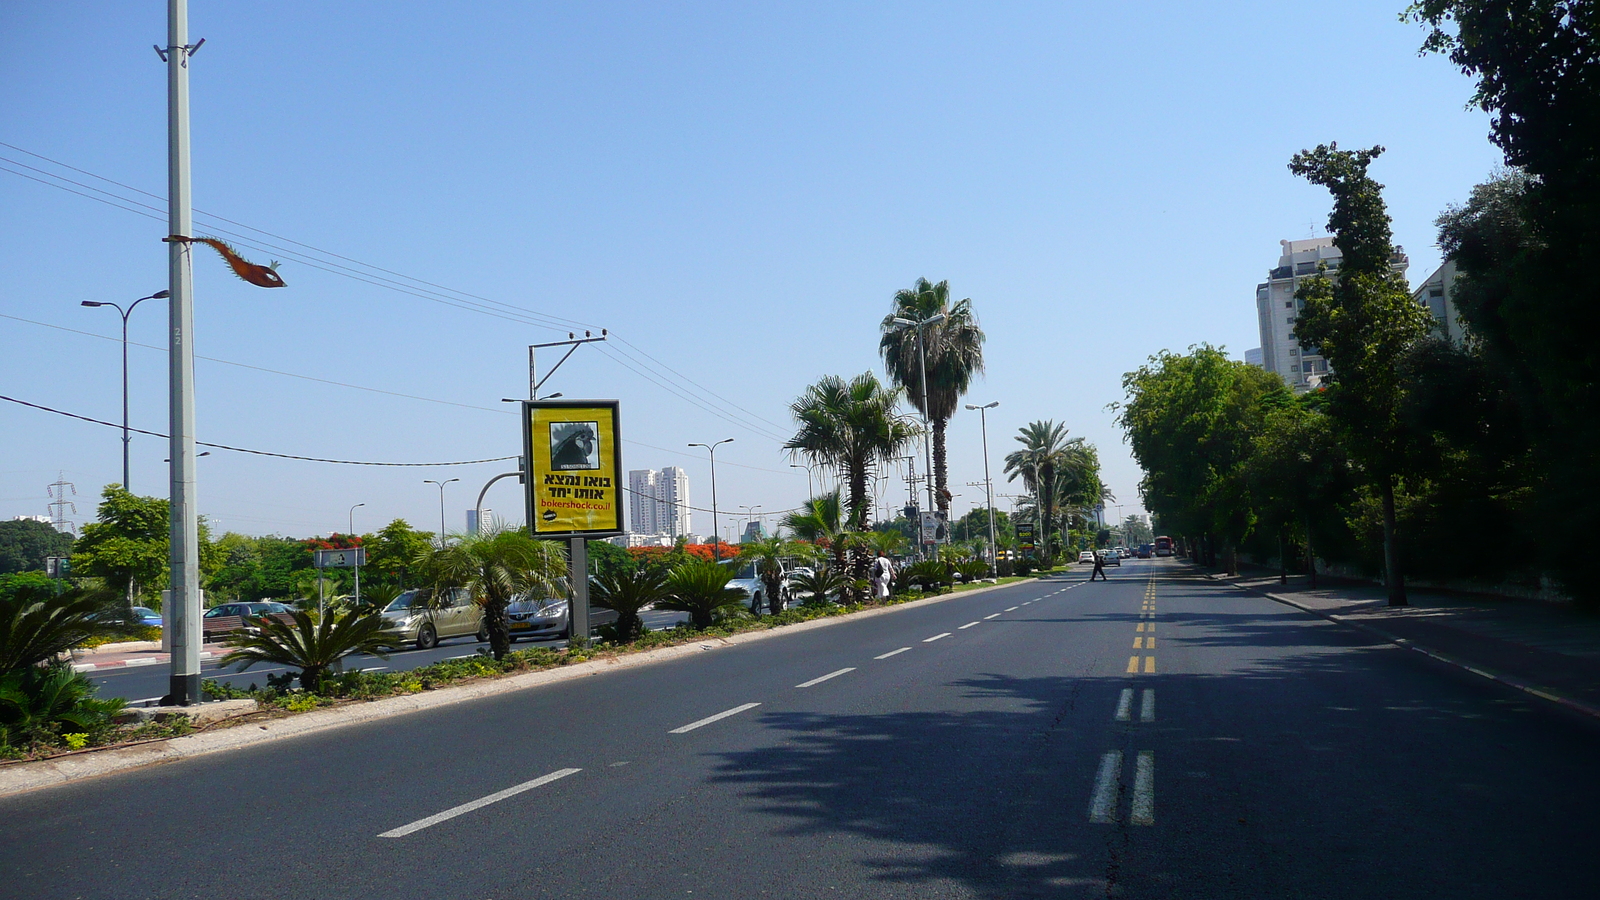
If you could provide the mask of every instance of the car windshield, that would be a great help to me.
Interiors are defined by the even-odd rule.
[[[422,607],[426,604],[421,600],[421,592],[413,590],[404,592],[400,595],[385,608],[384,612],[403,612]]]

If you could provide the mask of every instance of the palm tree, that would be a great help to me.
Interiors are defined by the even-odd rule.
[[[1047,568],[1052,562],[1049,534],[1054,524],[1059,495],[1057,482],[1058,470],[1063,462],[1067,430],[1065,426],[1047,420],[1034,422],[1020,429],[1015,439],[1023,445],[1023,449],[1014,451],[1005,457],[1005,468],[1009,481],[1022,477],[1025,486],[1035,495],[1039,535],[1043,550],[1041,555]]]
[[[568,566],[563,548],[555,542],[538,540],[519,530],[496,528],[462,537],[442,548],[428,548],[419,554],[416,567],[424,573],[436,596],[450,589],[463,589],[482,609],[492,654],[497,661],[503,659],[511,648],[506,620],[506,606],[518,595],[535,591],[545,596],[564,594]]]
[[[813,384],[790,407],[800,428],[784,447],[814,462],[836,468],[848,489],[846,529],[865,532],[872,504],[867,485],[875,467],[899,454],[918,434],[917,428],[894,413],[902,392],[885,386],[869,371],[847,381],[838,376],[828,376]]]
[[[811,574],[801,574],[794,580],[794,586],[798,592],[807,595],[801,605],[819,605],[829,603],[833,597],[841,597],[848,586],[841,570],[829,562],[820,562],[813,570]]]
[[[784,604],[784,560],[807,556],[812,552],[811,546],[779,536],[743,542],[739,548],[738,560],[742,562],[754,561],[758,575],[764,583],[768,612],[774,615],[782,611]]]
[[[948,281],[932,284],[921,277],[912,288],[896,292],[893,311],[881,323],[880,352],[890,379],[904,389],[912,405],[926,416],[932,428],[936,509],[948,516],[951,496],[947,481],[946,427],[975,376],[984,370],[982,350],[985,336],[972,313],[970,298],[950,305]],[[896,318],[920,321],[942,313],[945,319],[920,329],[905,327]],[[922,394],[924,375],[928,396]]]
[[[257,662],[299,668],[301,688],[315,693],[325,676],[344,657],[353,653],[363,653],[386,659],[388,648],[399,644],[400,637],[387,629],[387,623],[380,613],[363,613],[352,610],[331,609],[324,615],[314,610],[294,611],[291,623],[270,616],[252,619],[253,630],[234,632],[226,641],[232,649],[220,661],[223,666],[242,661],[241,672]]]
[[[92,637],[128,634],[135,630],[125,616],[125,601],[119,592],[95,589],[73,589],[57,594],[53,587],[23,584],[8,597],[0,596],[0,673],[21,670],[55,658]]]
[[[616,611],[619,615],[616,626],[618,644],[626,644],[636,639],[643,630],[639,612],[650,604],[663,600],[667,595],[666,574],[642,566],[629,569],[613,569],[597,574],[591,586],[591,601],[595,606]]]
[[[798,539],[811,542],[815,547],[828,549],[832,555],[835,571],[842,578],[848,567],[846,532],[840,519],[841,511],[840,491],[836,489],[820,496],[810,498],[799,509],[789,513],[781,520],[781,526],[789,530]]]
[[[666,582],[668,596],[657,603],[657,608],[690,613],[692,627],[698,630],[709,628],[720,619],[738,616],[743,610],[743,601],[749,596],[745,589],[727,586],[734,573],[732,568],[710,560],[696,557],[684,562],[672,571]]]
[[[899,455],[919,432],[916,426],[894,413],[902,392],[885,386],[869,371],[847,381],[837,376],[828,376],[811,386],[791,406],[791,412],[801,427],[784,447],[812,461],[837,468],[848,489],[846,531],[865,532],[872,502],[867,482],[876,466]],[[867,559],[857,554],[852,565],[852,582],[866,579]]]

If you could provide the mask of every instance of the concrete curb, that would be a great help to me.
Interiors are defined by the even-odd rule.
[[[1227,583],[1241,590],[1262,595],[1274,601],[1341,625],[1363,631],[1401,648],[1417,652],[1437,661],[1595,719],[1600,720],[1600,709],[1580,701],[1556,694],[1513,677],[1494,672],[1453,657],[1366,623],[1355,621],[1349,617],[1316,609],[1285,596],[1247,586],[1231,579],[1202,572],[1207,578]]]
[[[72,667],[75,672],[90,672],[116,668],[145,666],[166,663],[170,661],[170,655],[160,657],[147,657],[98,663],[74,663]],[[200,660],[206,660],[220,658],[225,653],[209,651],[202,651],[199,655]]]
[[[995,585],[774,628],[633,653],[561,667],[322,710],[134,746],[83,751],[41,760],[0,766],[0,798],[140,768],[307,735],[585,677],[664,662],[716,649],[770,639],[1026,584],[1017,582],[1006,585]]]

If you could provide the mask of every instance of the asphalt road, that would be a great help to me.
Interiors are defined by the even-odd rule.
[[[1161,897],[1204,898],[1590,897],[1596,892],[1600,783],[1593,769],[1600,729],[1356,632],[1197,577],[1178,561],[1127,563],[1103,585],[1073,574],[512,694],[0,800],[0,892],[7,897],[201,898],[844,897],[877,898]]]
[[[131,706],[157,702],[169,689],[170,667],[165,664],[106,669],[87,674],[98,687],[98,696],[125,699]],[[488,648],[488,644],[478,642],[474,636],[443,638],[437,646],[428,650],[418,650],[413,647],[390,653],[387,659],[357,653],[347,658],[345,667],[373,670],[404,671],[447,659],[473,655]],[[248,669],[241,669],[239,664],[223,667],[214,660],[202,660],[202,678],[220,681],[244,688],[254,684],[265,687],[267,675],[293,670],[282,666],[257,665]],[[651,610],[640,617],[652,631],[670,628],[688,618],[684,613]],[[566,639],[516,642],[513,649],[524,649],[536,646],[559,648],[566,646]],[[214,651],[226,651],[224,646],[217,644],[207,646]]]

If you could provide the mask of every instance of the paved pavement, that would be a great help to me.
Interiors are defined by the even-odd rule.
[[[1162,560],[1126,565],[1102,585],[1076,573],[629,669],[0,800],[0,863],[8,897],[707,898],[844,896],[865,898],[1180,897],[1590,897],[1600,869],[1590,848],[1600,820],[1600,780],[1593,777],[1596,724],[1377,639]]]
[[[1560,603],[1408,588],[1408,607],[1388,607],[1384,588],[1366,583],[1320,576],[1315,590],[1304,575],[1291,577],[1281,585],[1277,574],[1249,567],[1231,582],[1282,598],[1313,611],[1411,643],[1418,647],[1547,696],[1558,697],[1588,714],[1600,717],[1600,615]]]

